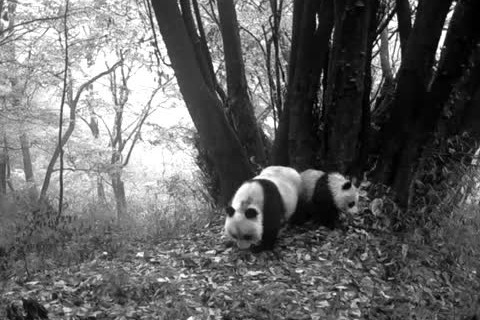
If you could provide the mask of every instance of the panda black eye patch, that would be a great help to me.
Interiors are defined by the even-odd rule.
[[[343,190],[347,190],[351,188],[352,187],[352,183],[349,181],[345,183],[344,184],[342,187]]]
[[[256,217],[257,216],[257,212],[256,210],[252,208],[248,208],[245,212],[245,217],[248,219],[252,219]]]
[[[225,209],[227,215],[230,217],[232,217],[234,215],[235,211],[235,209],[233,207],[229,206]]]
[[[355,203],[356,202],[351,202],[349,203],[348,204],[349,209],[350,208],[354,207]]]
[[[243,238],[243,240],[248,241],[250,241],[254,238],[250,235],[244,235]]]

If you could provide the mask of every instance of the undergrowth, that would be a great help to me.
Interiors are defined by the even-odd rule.
[[[102,203],[87,203],[82,210],[74,211],[67,208],[60,216],[55,208],[48,202],[39,205],[16,193],[15,197],[2,199],[2,203],[7,205],[1,208],[0,217],[0,279],[10,278],[27,279],[35,272],[63,266],[69,267],[100,256],[105,259],[112,259],[129,253],[137,242],[156,243],[170,239],[181,238],[195,229],[201,228],[211,219],[212,211],[211,206],[202,203],[191,194],[186,194],[189,190],[179,190],[180,186],[176,184],[170,184],[168,193],[159,201],[130,201],[128,216],[121,219],[116,218],[113,205]],[[176,193],[184,196],[174,197]]]

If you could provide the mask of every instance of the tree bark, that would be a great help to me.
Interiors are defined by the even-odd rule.
[[[8,152],[7,141],[5,137],[4,139],[4,143],[0,151],[0,195],[5,195],[7,191],[7,181],[8,161],[9,161]]]
[[[209,69],[208,60],[202,47],[202,45],[196,29],[195,22],[190,4],[190,0],[180,0],[181,12],[184,23],[184,25],[194,49],[195,56],[202,75],[205,82],[212,92],[216,91],[215,90],[215,82],[212,74]],[[153,4],[154,9],[155,11],[155,4]]]
[[[448,113],[453,116],[442,118],[440,122],[440,135],[443,141],[466,132],[475,140],[480,141],[480,52],[480,48],[474,49],[474,51],[461,79],[454,89],[454,93],[450,96],[454,98],[448,103],[449,107]]]
[[[21,133],[19,137],[22,154],[25,177],[26,182],[29,196],[32,201],[38,199],[38,192],[34,177],[33,167],[31,158],[29,141],[26,133]]]
[[[406,54],[403,58],[401,67],[398,76],[398,84],[393,103],[391,116],[381,130],[382,142],[382,150],[375,174],[376,178],[387,185],[391,185],[396,192],[399,205],[406,208],[410,198],[410,187],[418,162],[419,154],[418,150],[419,142],[417,133],[420,127],[418,120],[421,113],[425,111],[425,98],[426,90],[431,74],[435,53],[447,13],[452,0],[423,0],[419,5],[413,29],[409,37]]]
[[[292,42],[289,67],[287,94],[283,111],[280,120],[279,127],[272,151],[274,164],[285,165],[290,165],[300,170],[313,167],[319,146],[317,135],[317,129],[314,124],[319,122],[314,120],[314,108],[318,103],[317,95],[319,88],[319,83],[321,72],[327,58],[327,53],[329,49],[329,42],[333,26],[333,0],[324,0],[320,2],[311,0],[296,1],[294,7],[294,18],[292,34]],[[316,25],[317,15],[319,23]]]
[[[249,97],[242,52],[237,17],[233,0],[223,0],[217,2],[222,36],[226,69],[228,94],[227,107],[229,109],[233,125],[236,132],[241,143],[244,147],[249,158],[253,157],[254,163],[265,166],[267,161],[265,150],[261,136],[260,129],[255,116],[253,106]]]
[[[400,43],[402,58],[406,56],[406,50],[409,36],[412,28],[411,17],[411,11],[410,7],[409,0],[396,0],[396,11],[398,23],[398,27],[400,38]]]
[[[195,58],[192,45],[188,39],[187,31],[180,15],[179,9],[175,0],[152,1],[158,23],[181,91],[194,124],[200,135],[201,143],[212,158],[220,178],[221,202],[226,203],[234,193],[241,183],[252,176],[252,172],[243,149],[228,122],[222,109],[222,104],[205,83]]]
[[[431,86],[429,97],[429,104],[431,104],[432,112],[425,117],[431,119],[437,119],[441,111],[443,106],[447,101],[455,84],[460,78],[470,58],[480,39],[480,20],[477,13],[480,12],[480,1],[474,0],[462,0],[457,2],[452,16],[439,63],[438,70]],[[426,131],[430,131],[428,127]]]
[[[333,10],[333,0],[324,0],[319,7],[318,1],[305,1],[301,26],[302,33],[299,34],[297,52],[294,56],[297,60],[289,62],[295,64],[295,72],[289,85],[286,100],[286,104],[289,116],[289,126],[288,145],[290,165],[301,170],[313,167],[319,147],[317,129],[318,121],[314,121],[314,106],[318,105],[317,95],[319,88],[320,75],[328,52],[334,17]],[[318,11],[318,26],[315,25]]]
[[[388,87],[392,85],[394,78],[392,68],[390,63],[389,42],[388,31],[386,27],[380,34],[380,58],[382,73],[384,78],[385,84]]]
[[[110,175],[111,177],[112,187],[115,199],[117,215],[117,220],[121,221],[127,217],[127,206],[124,183],[121,177],[122,169],[120,168],[114,168],[112,173]]]
[[[327,90],[325,105],[325,126],[323,140],[323,161],[325,170],[336,170],[346,174],[356,170],[362,147],[362,137],[364,133],[365,117],[369,117],[369,109],[364,107],[364,95],[369,94],[365,85],[365,77],[366,67],[370,60],[368,56],[369,50],[369,35],[371,20],[376,16],[372,14],[373,1],[335,0],[335,29],[328,76],[329,80]]]
[[[382,30],[380,37],[380,51],[379,55],[380,55],[381,66],[383,78],[383,83],[378,97],[375,102],[375,105],[372,109],[372,121],[376,124],[381,126],[385,121],[387,112],[393,95],[395,90],[395,81],[393,73],[390,62],[388,31],[387,28]]]
[[[290,164],[288,145],[289,141],[288,137],[289,135],[290,117],[287,103],[278,114],[279,118],[279,123],[272,149],[272,164],[277,165],[282,165],[286,166]],[[302,24],[304,12],[303,9],[307,0],[297,0],[299,1],[294,1],[292,31],[292,39],[290,52],[287,87],[293,82],[293,78],[295,74],[296,65],[295,63],[297,60],[296,56],[299,50],[298,48],[302,32]]]

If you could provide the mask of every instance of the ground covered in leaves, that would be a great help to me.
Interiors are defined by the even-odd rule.
[[[351,226],[345,230],[329,231],[323,228],[291,228],[284,231],[275,251],[256,254],[240,251],[218,235],[222,233],[222,220],[218,219],[197,232],[153,245],[134,243],[122,257],[111,257],[106,253],[89,262],[74,267],[50,270],[35,274],[29,280],[12,279],[0,285],[0,319],[6,318],[5,307],[13,304],[20,306],[22,299],[33,298],[46,308],[50,319],[295,319],[461,319],[470,312],[480,285],[476,271],[457,261],[453,261],[440,243],[435,246],[422,246],[406,237],[395,235],[386,231]]]

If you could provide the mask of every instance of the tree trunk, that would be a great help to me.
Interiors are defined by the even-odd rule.
[[[102,179],[100,175],[99,176],[98,174],[96,183],[97,185],[97,194],[98,200],[101,205],[105,205],[107,202],[105,191],[105,190]]]
[[[121,177],[121,169],[115,168],[113,173],[111,173],[111,177],[112,187],[115,199],[117,215],[117,220],[120,221],[127,219],[127,204],[126,200],[124,183]]]
[[[380,33],[380,57],[382,73],[384,78],[385,84],[388,87],[392,85],[394,78],[392,68],[390,62],[389,44],[388,29],[386,28]]]
[[[365,118],[369,119],[369,109],[364,107],[364,95],[370,95],[365,85],[365,75],[366,67],[370,60],[368,56],[369,50],[369,35],[371,20],[376,17],[372,9],[375,5],[373,1],[335,0],[335,29],[328,78],[329,78],[325,104],[325,126],[323,140],[323,150],[322,154],[325,170],[338,170],[343,173],[350,173],[357,170],[356,166],[359,162],[362,146],[362,137],[367,129],[363,127],[366,123]]]
[[[398,27],[400,38],[400,43],[402,60],[406,55],[406,50],[409,36],[412,28],[411,24],[411,11],[410,7],[409,0],[396,0],[396,12],[398,23]]]
[[[369,154],[371,145],[372,127],[371,107],[370,103],[371,99],[372,81],[372,74],[371,70],[372,58],[373,57],[372,52],[377,35],[378,26],[380,22],[378,12],[380,4],[380,0],[373,0],[369,8],[370,12],[370,19],[367,44],[367,50],[366,54],[364,87],[362,107],[363,113],[361,129],[359,136],[359,143],[357,145],[357,160],[347,173],[350,177],[355,177],[360,181],[362,180],[366,167],[367,169]]]
[[[387,28],[382,30],[380,37],[380,54],[379,52],[380,57],[383,79],[383,83],[381,88],[380,93],[375,102],[375,105],[372,109],[372,122],[381,127],[387,118],[388,108],[390,105],[395,89],[395,81],[390,61],[389,45],[388,32]]]
[[[221,198],[222,204],[227,202],[241,183],[252,176],[252,172],[243,149],[228,122],[222,109],[222,104],[211,90],[206,85],[195,57],[193,47],[189,40],[185,26],[180,15],[176,0],[163,0],[152,2],[158,23],[182,94],[195,126],[199,133],[201,142],[213,160],[220,178]]]
[[[286,101],[287,109],[290,117],[288,143],[290,165],[301,170],[306,169],[314,165],[316,155],[319,150],[319,145],[317,131],[319,121],[314,119],[314,106],[318,106],[317,95],[319,88],[320,75],[328,52],[334,17],[333,10],[333,0],[324,0],[319,7],[318,1],[306,1],[304,5],[300,37],[298,41],[297,53],[295,55],[296,61],[289,61],[295,65],[295,71],[288,89]],[[316,26],[317,11],[319,24]]]
[[[294,11],[294,20],[292,34],[292,47],[290,56],[287,94],[283,111],[280,120],[278,133],[274,143],[273,152],[274,164],[289,165],[301,170],[314,166],[316,154],[319,148],[317,129],[318,119],[314,119],[314,107],[319,105],[317,97],[320,77],[329,49],[329,42],[333,26],[333,0],[325,0],[321,2],[310,0],[295,2]],[[316,25],[317,15],[319,23]]]
[[[454,94],[450,95],[454,98],[453,101],[449,101],[449,108],[448,113],[453,115],[448,118],[443,118],[440,122],[440,135],[443,141],[466,132],[476,140],[480,142],[480,53],[480,48],[474,49],[474,51],[467,67],[465,68],[463,77],[454,90]]]
[[[7,181],[8,161],[8,150],[6,138],[4,138],[4,144],[0,151],[0,195],[5,195],[7,191]]]
[[[34,177],[33,167],[31,157],[30,150],[30,146],[26,132],[19,135],[20,143],[22,153],[23,163],[25,176],[29,197],[33,201],[38,198],[38,192]]]
[[[210,70],[208,57],[205,55],[209,53],[203,49],[199,36],[198,36],[194,18],[192,14],[192,10],[190,4],[190,0],[180,0],[181,10],[184,25],[190,39],[190,41],[193,46],[195,56],[196,60],[201,72],[204,81],[209,88],[214,92],[215,90],[215,85],[214,74]],[[153,6],[155,11],[155,3]]]
[[[463,0],[457,2],[449,26],[436,75],[431,87],[429,99],[432,109],[432,113],[426,115],[427,118],[432,118],[437,119],[444,105],[447,101],[454,85],[460,78],[480,38],[480,19],[478,19],[478,12],[480,12],[480,1],[474,0]],[[426,131],[431,131],[429,127]]]
[[[282,165],[286,166],[290,163],[288,146],[289,140],[288,138],[289,134],[290,118],[288,110],[288,104],[285,105],[278,114],[279,118],[279,123],[272,149],[272,164],[277,165]],[[297,0],[299,1],[294,1],[292,31],[292,39],[290,51],[290,60],[288,72],[288,86],[292,83],[296,67],[295,63],[297,60],[296,56],[299,50],[300,36],[302,33],[302,27],[305,19],[304,17],[304,12],[305,0]]]
[[[410,188],[418,162],[419,154],[418,150],[419,142],[417,133],[420,128],[418,120],[421,113],[425,111],[425,98],[426,90],[431,74],[435,53],[447,13],[452,0],[425,0],[419,3],[415,24],[409,37],[406,54],[402,60],[402,64],[398,76],[398,84],[393,103],[391,116],[381,130],[382,142],[382,150],[375,174],[377,179],[387,185],[391,185],[397,194],[399,205],[403,207],[408,207]]]
[[[266,155],[263,143],[261,137],[260,129],[255,116],[253,106],[249,97],[241,46],[237,17],[233,0],[223,0],[217,2],[218,7],[223,44],[227,78],[228,98],[227,103],[235,130],[241,143],[244,147],[249,158],[253,157],[255,163],[266,166]]]

